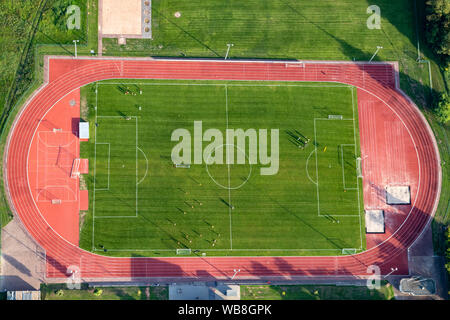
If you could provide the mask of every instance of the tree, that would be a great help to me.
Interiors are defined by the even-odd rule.
[[[445,93],[444,93],[440,95],[435,104],[434,110],[437,117],[440,122],[445,123],[450,120],[450,100],[449,96]]]
[[[444,63],[447,64],[450,62],[450,1],[446,0],[430,0],[425,3],[427,4],[426,11],[426,22],[427,40],[433,50],[442,58]]]

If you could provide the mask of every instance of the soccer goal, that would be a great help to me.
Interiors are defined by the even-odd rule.
[[[356,164],[357,176],[358,178],[362,178],[363,177],[362,174],[362,170],[361,166],[362,160],[359,156],[356,160]]]
[[[190,168],[190,164],[176,164],[175,167],[178,168]]]
[[[176,249],[176,254],[179,255],[190,255],[191,253],[191,249],[190,249],[184,248],[186,249]]]
[[[328,119],[337,120],[342,120],[343,118],[343,116],[341,115],[328,115]]]
[[[357,250],[358,249],[352,248],[343,248],[342,250],[342,254],[345,255],[349,255],[356,254]]]

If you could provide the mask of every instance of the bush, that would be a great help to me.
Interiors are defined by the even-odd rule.
[[[102,289],[96,288],[93,293],[95,296],[99,296],[102,295],[103,291]]]
[[[443,60],[444,64],[448,64],[450,60],[450,1],[446,0],[430,0],[425,3],[427,4],[426,11],[427,16],[426,17],[427,40],[431,47]]]
[[[56,289],[55,294],[58,296],[63,296],[64,295],[64,291],[61,289],[57,290]]]

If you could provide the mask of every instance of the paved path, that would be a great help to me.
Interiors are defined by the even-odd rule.
[[[39,289],[40,283],[44,281],[45,261],[45,256],[44,252],[28,234],[16,217],[15,219],[2,229],[1,236],[1,242],[2,246],[1,255],[1,264],[0,291],[9,290],[28,290]]]

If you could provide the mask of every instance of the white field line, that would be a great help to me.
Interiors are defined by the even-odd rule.
[[[148,159],[146,155],[142,149],[138,148],[137,148],[143,155],[145,159],[146,163],[146,170],[144,175],[143,178],[141,178],[137,184],[139,184],[146,178],[148,171]]]
[[[196,84],[188,83],[135,83],[137,82],[123,83],[108,82],[106,83],[100,83],[100,85],[126,84],[149,85],[174,85],[197,86],[224,86],[226,90],[226,111],[227,129],[228,127],[228,98],[227,87],[230,86],[267,87],[326,87],[353,88],[353,86],[347,85],[295,85],[287,84],[289,85],[279,84],[281,85],[273,84],[233,84],[221,83],[217,84],[203,83]],[[341,251],[341,249],[232,249],[232,224],[231,207],[229,207],[230,227],[230,249],[193,249],[191,250],[212,251],[323,251]],[[108,249],[108,251],[176,251],[169,249],[164,250],[156,249],[137,249],[139,250],[131,249]],[[110,218],[108,219],[119,218],[133,218],[137,217],[137,212],[135,216],[109,216],[95,217],[95,219]],[[328,120],[335,121],[350,120],[354,121],[354,118],[348,119],[340,119],[314,118],[314,125],[315,139],[316,135],[315,120]],[[316,161],[317,193],[319,193],[317,158],[317,147],[315,147]],[[120,116],[101,116],[95,115],[99,118],[123,118]],[[355,217],[358,215],[332,215],[338,217]],[[231,191],[229,188],[229,203],[231,206]],[[228,177],[230,186],[230,167]],[[318,211],[319,209],[319,201],[318,199]],[[93,249],[100,252],[102,250]],[[321,216],[319,211],[319,216]]]
[[[38,192],[36,196],[36,201],[39,202],[51,202],[51,200],[40,200],[40,195],[44,192],[48,190],[46,189],[53,188],[57,188],[63,190],[67,190],[71,192],[73,200],[62,199],[58,199],[62,202],[77,202],[78,200],[76,193],[68,186],[66,184],[65,186],[59,185],[46,185],[43,189]]]
[[[37,137],[38,135],[38,140],[47,147],[50,148],[63,147],[67,147],[74,143],[75,141],[74,139],[70,139],[72,140],[66,144],[62,145],[50,145],[45,141],[41,138],[41,134],[45,133],[46,134],[50,133],[51,134],[56,134],[60,135],[63,134],[72,135],[72,132],[68,131],[63,131],[55,133],[56,132],[50,131],[39,131]]]
[[[106,219],[123,218],[136,218],[139,216],[134,215],[132,216],[96,216],[95,218],[96,220],[101,219]]]
[[[96,173],[96,153],[97,135],[97,131],[98,103],[98,82],[96,82],[95,92],[96,98],[95,107],[95,111],[94,132],[94,168],[93,197],[93,210],[92,231],[92,251],[94,251],[95,247],[95,241],[94,243],[95,237],[95,205],[96,201],[95,201]]]
[[[190,251],[200,250],[198,251],[206,251],[204,252],[211,251],[213,252],[218,251],[226,252],[245,251],[251,251],[255,252],[262,251],[268,251],[272,252],[285,251],[293,252],[298,251],[334,251],[341,252],[343,249],[314,249],[310,248],[304,249],[272,249],[274,248],[268,249],[213,249],[194,248]],[[108,251],[115,252],[136,252],[157,251],[171,252],[170,251],[176,252],[176,249],[108,249]],[[99,251],[103,252],[105,250],[99,249],[94,249],[94,251]],[[359,251],[362,249],[357,249],[355,250]]]
[[[119,82],[104,82],[99,85],[125,85],[129,84],[142,85],[148,85],[153,86],[151,85],[168,86],[225,86],[223,85],[232,86],[236,86],[257,87],[261,86],[266,87],[310,87],[314,88],[333,87],[340,88],[353,87],[345,84],[340,85],[336,84],[275,84],[248,84],[244,83],[240,84],[226,83],[227,84],[221,83],[177,83],[169,82],[171,83],[157,82],[158,83],[152,82]],[[201,81],[211,81],[209,80],[198,80]],[[246,80],[241,80],[244,82]],[[224,82],[227,80],[223,80]]]
[[[317,204],[318,216],[322,216],[320,214],[320,206],[319,187],[319,182],[318,167],[318,163],[317,144],[316,125],[316,119],[314,119],[314,141],[315,149],[316,175],[316,186],[317,200]]]
[[[229,219],[230,239],[230,250],[234,249],[233,248],[232,243],[232,215],[231,210],[232,210],[230,206],[232,206],[231,199],[231,191],[230,186],[231,188],[230,175],[230,165],[228,162],[227,166],[228,172],[228,203]],[[228,88],[226,84],[225,87],[225,96],[226,116],[226,128],[228,131],[229,126],[228,111]]]
[[[96,192],[96,188],[95,184],[96,178],[96,162],[97,130],[97,125],[98,118],[117,118],[121,116],[98,116],[98,89],[99,85],[96,81],[96,88],[95,92],[96,96],[95,109],[95,115],[94,144],[94,167],[93,200],[93,210],[92,233],[92,251],[96,251],[95,244],[95,220],[98,219],[108,218],[112,219],[113,218],[133,218],[137,217],[137,195],[138,197],[137,190],[137,183],[136,186],[136,216],[117,216],[113,217],[111,216],[107,216],[95,217]],[[110,174],[109,170],[110,166],[110,160],[108,161],[108,190],[109,188],[109,178]],[[137,166],[137,156],[136,158],[136,168]],[[136,123],[136,132],[138,131],[137,127]],[[109,152],[109,159],[110,159],[110,150]],[[136,118],[136,122],[137,124],[137,116]],[[137,146],[137,140],[136,142],[136,148]]]
[[[353,121],[354,123],[354,118],[348,119],[339,119],[319,118],[314,118],[314,139],[315,143],[316,161],[316,172],[317,180],[316,189],[317,187],[318,215],[319,217],[323,217],[326,215],[321,215],[320,210],[319,185],[318,164],[317,143],[317,136],[316,132],[317,132],[316,126],[316,122],[317,120],[324,121]],[[336,217],[356,217],[356,216],[360,217],[360,214],[356,215],[355,214],[351,215],[342,215],[334,214],[331,216]],[[355,143],[355,147],[356,149],[356,145]],[[356,144],[356,139],[355,142]],[[358,199],[359,201],[359,196]]]
[[[135,117],[136,125],[136,132],[135,145],[136,143],[135,149],[136,159],[135,161],[136,173],[135,184],[136,182],[135,188],[136,196],[135,203],[136,201],[135,207],[136,205],[136,218],[138,215],[138,121],[137,117]]]
[[[357,189],[358,209],[358,213],[360,228],[360,249],[364,248],[363,247],[363,243],[362,236],[363,228],[361,218],[362,213],[361,211],[360,194],[359,185],[359,181],[357,169],[358,166],[357,161],[358,156],[357,151],[356,127],[356,123],[355,119],[357,116],[355,112],[355,100],[354,96],[355,92],[353,85],[352,87],[350,87],[352,98],[352,102],[353,122],[354,140],[355,146],[354,144],[355,152],[355,173],[357,181]]]
[[[373,96],[379,100],[394,113],[404,126],[414,145],[419,168],[419,176],[417,194],[420,192],[421,172],[421,163],[418,154],[416,143],[412,136],[411,132],[403,120],[393,108],[383,99],[374,93],[359,86],[355,86],[359,89]],[[428,123],[422,113],[420,113],[418,108],[410,98],[399,88],[398,81],[396,81],[396,90],[416,108],[418,113],[432,138],[434,148],[438,157],[438,165],[440,160],[436,140]],[[406,218],[395,232],[386,239],[369,249],[364,251],[367,252],[375,250],[380,246],[387,242],[396,235],[409,218],[415,206],[417,198],[415,198]],[[24,105],[28,105],[30,101],[48,85],[48,74],[46,71],[45,78],[45,84],[39,87],[37,91],[30,97]],[[84,252],[90,252],[73,244],[60,235],[51,225],[47,224],[49,228],[71,247],[75,247]],[[20,110],[13,123],[10,132],[13,132],[23,113],[25,107]],[[439,199],[439,194],[434,200],[434,205],[431,216],[428,220],[426,226],[430,223],[431,219],[435,214]],[[54,106],[65,97],[79,88],[76,88],[65,94],[47,110],[43,117],[45,117]],[[51,59],[67,59],[67,56],[54,56],[45,56],[46,67]],[[121,58],[108,57],[106,58],[98,58],[99,60],[110,59],[141,60],[149,60],[149,58]],[[321,63],[326,64],[335,63],[348,64],[348,61],[316,61],[316,63]],[[8,154],[11,141],[11,135],[9,135],[7,141],[5,156]],[[325,81],[316,80],[317,83],[340,83],[334,80]],[[27,153],[27,165],[26,172],[28,177],[28,167],[31,145]],[[441,189],[442,181],[442,173],[439,169],[439,190]],[[45,220],[33,197],[32,198],[41,218]],[[421,237],[426,228],[424,228],[411,246]],[[27,180],[29,194],[32,193],[29,178]],[[372,64],[394,64],[396,63],[376,62],[372,62]],[[226,60],[227,63],[242,62],[242,61]],[[146,257],[134,257],[138,259],[146,259]],[[248,61],[256,64],[260,61],[250,61]],[[269,61],[272,63],[278,63],[281,61]],[[160,59],[171,61],[177,59]],[[111,80],[117,78],[110,78],[102,80]],[[212,61],[210,60],[203,60],[199,59],[198,61]],[[351,62],[354,64],[361,64],[358,62]],[[37,127],[36,128],[33,137],[36,135]],[[8,197],[10,204],[13,201]],[[83,60],[83,55],[78,58]],[[162,80],[174,80],[172,79],[159,79]],[[115,257],[122,258],[128,259],[128,257]],[[86,57],[86,59],[92,59],[92,57]],[[255,80],[244,80],[250,82]],[[7,184],[7,180],[5,177],[5,184]],[[304,256],[307,257],[317,257],[315,256]],[[179,259],[177,256],[172,259]],[[341,277],[339,274],[334,277]],[[293,81],[283,81],[286,82],[295,82]],[[398,79],[398,70],[396,74]],[[184,79],[188,81],[193,79]],[[13,209],[16,212],[15,206]],[[277,80],[273,80],[275,83]],[[4,173],[6,177],[5,169]],[[227,256],[232,258],[233,256]],[[313,61],[308,62],[313,63]]]
[[[135,191],[136,195],[135,204],[135,214],[128,216],[95,216],[95,191],[108,191],[110,187],[110,143],[99,143],[95,142],[95,151],[97,145],[104,144],[109,146],[108,159],[108,188],[95,188],[96,172],[96,167],[94,164],[94,193],[93,216],[94,222],[96,219],[117,218],[134,218],[138,217],[138,181],[137,183],[138,177],[138,148],[137,146],[138,142],[136,141],[136,159],[135,163],[136,167],[136,175],[135,179],[136,179]],[[96,118],[111,118],[115,119],[124,117],[120,116],[99,116],[97,115]],[[131,116],[131,118],[135,118],[136,124],[136,139],[138,138],[138,120],[136,116]],[[95,129],[95,138],[97,141],[96,130]],[[96,161],[96,152],[95,154],[95,163]],[[97,108],[95,112],[97,113]]]
[[[39,143],[43,143],[47,148],[66,147],[70,146],[74,141],[71,142],[63,146],[51,146],[46,143],[41,137],[40,134],[44,132],[44,131],[40,131],[42,132],[37,132],[37,136],[38,144],[37,142],[36,162],[37,171],[36,178],[36,186],[39,186],[39,176],[40,168],[52,168],[55,166],[45,166],[39,165],[39,156],[42,151],[39,147]],[[51,153],[44,151],[45,157],[45,163],[48,163],[48,158],[47,156]],[[45,131],[46,133],[55,133],[52,131]],[[65,131],[64,132],[71,134],[73,133],[66,131]],[[36,196],[36,201],[40,202],[39,201]],[[45,174],[45,169],[44,172]]]

